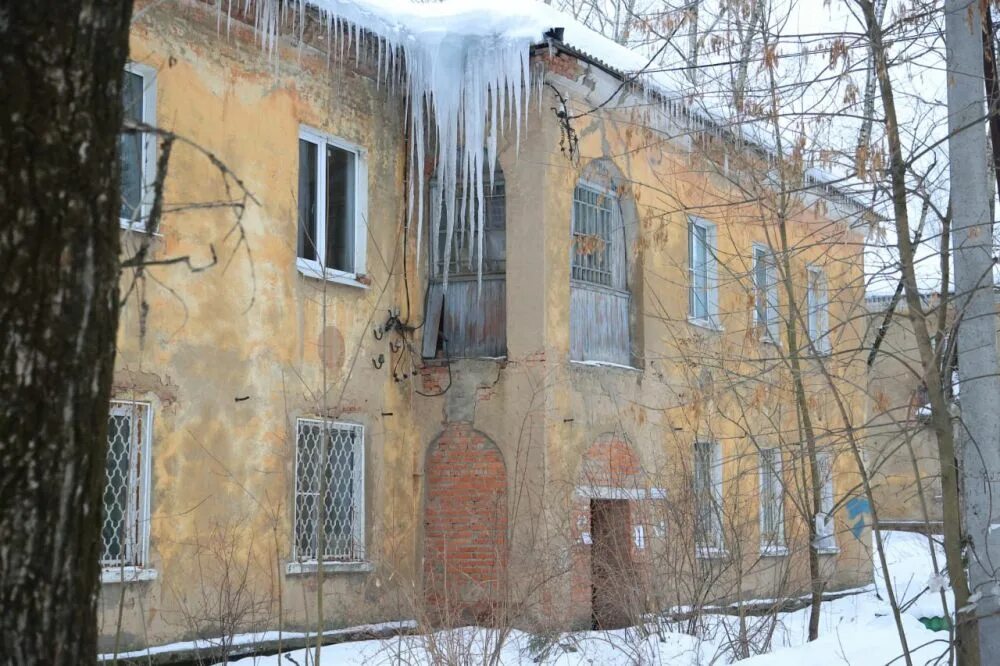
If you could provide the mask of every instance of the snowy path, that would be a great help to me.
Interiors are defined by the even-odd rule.
[[[902,664],[900,645],[888,603],[873,591],[824,603],[820,639],[807,644],[808,610],[783,614],[773,636],[771,652],[739,662],[748,666],[851,665]],[[725,631],[734,629],[734,617],[708,616],[701,638],[673,632],[643,639],[633,630],[602,632],[579,632],[563,636],[547,655],[539,655],[539,640],[523,632],[511,632],[501,651],[502,665],[541,663],[550,666],[618,664],[659,664],[675,666],[694,666],[734,663],[726,648]],[[478,664],[495,639],[493,632],[474,627],[431,634],[333,645],[323,648],[322,664],[372,666],[403,664],[410,666],[441,663]],[[887,532],[887,553],[898,594],[904,604],[924,589],[932,573],[926,536],[901,532]],[[931,632],[918,621],[919,617],[941,614],[939,596],[925,593],[905,611],[904,624],[915,665],[930,662],[944,651],[947,634]],[[313,661],[300,649],[279,662],[278,656],[241,659],[234,663],[245,666],[305,666]],[[876,589],[883,589],[882,575],[876,578]],[[938,548],[940,564],[944,556]]]

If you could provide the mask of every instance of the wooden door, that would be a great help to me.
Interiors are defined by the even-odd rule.
[[[595,500],[591,501],[591,523],[592,545],[591,556],[592,606],[593,625],[595,629],[611,629],[627,626],[630,622],[632,601],[634,597],[634,575],[631,554],[629,504],[627,500]]]

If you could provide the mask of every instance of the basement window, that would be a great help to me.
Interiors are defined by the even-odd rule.
[[[366,570],[356,565],[365,565],[364,459],[364,429],[362,425],[310,419],[298,419],[297,426],[295,477],[293,561],[288,568],[288,573],[302,573],[315,570],[320,561],[326,569]]]
[[[121,200],[119,217],[121,228],[145,231],[152,202],[156,170],[155,157],[155,135],[138,131],[122,131],[118,138],[118,152],[120,167],[120,180]],[[124,113],[123,121],[151,125],[155,124],[156,89],[154,68],[130,62],[125,68],[121,92]]]
[[[365,273],[365,255],[367,236],[367,168],[364,150],[342,140],[302,127],[299,133],[298,230],[297,239],[297,269],[311,277],[363,287],[356,277]]]
[[[100,562],[102,567],[102,582],[124,582],[155,578],[155,571],[146,568],[148,547],[151,410],[149,403],[125,401],[112,401],[108,419],[105,486],[103,495]]]

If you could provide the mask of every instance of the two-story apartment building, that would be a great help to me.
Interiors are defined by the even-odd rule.
[[[129,249],[148,241],[154,261],[186,256],[189,260],[126,273],[109,436],[101,608],[103,645],[134,646],[280,627],[298,630],[392,619],[511,622],[559,627],[612,626],[674,605],[802,592],[808,588],[810,532],[803,444],[787,360],[791,347],[784,313],[800,302],[795,323],[819,448],[824,520],[818,535],[823,578],[832,589],[869,581],[870,559],[863,535],[841,509],[858,488],[840,420],[865,414],[859,320],[863,320],[861,207],[815,180],[780,210],[790,241],[780,252],[772,184],[752,172],[770,172],[766,151],[735,142],[680,100],[665,100],[571,42],[539,31],[530,58],[530,101],[496,138],[496,170],[483,169],[482,197],[448,194],[482,224],[428,225],[443,216],[431,155],[414,171],[413,107],[386,64],[385,43],[343,20],[306,22],[304,30],[277,28],[277,42],[264,44],[254,18],[192,1],[146,4],[133,29],[125,102],[131,118],[168,129],[191,142],[174,145],[164,185],[165,214],[152,236],[142,225],[161,148],[148,136],[123,135],[123,239]],[[748,159],[723,162],[706,146],[730,146]],[[820,397],[834,390],[843,398],[843,413]]]

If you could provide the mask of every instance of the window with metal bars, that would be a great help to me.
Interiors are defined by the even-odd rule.
[[[103,497],[102,545],[100,559],[102,567],[140,567],[145,563],[147,539],[148,509],[150,405],[136,402],[112,401],[108,423],[105,486]]]
[[[760,450],[760,516],[761,548],[763,553],[774,553],[784,551],[785,547],[784,520],[784,504],[782,470],[782,461],[780,450],[773,448]]]
[[[627,366],[633,365],[632,348],[632,306],[627,277],[626,237],[617,185],[613,179],[603,187],[582,181],[574,188],[572,222],[570,312],[570,360],[596,362]]]
[[[300,418],[297,423],[296,472],[293,559],[300,562],[359,562],[365,559],[364,534],[364,431],[361,425]]]
[[[624,245],[617,199],[612,193],[583,184],[578,184],[574,191],[573,210],[573,248],[571,264],[571,279],[587,283],[619,289],[625,289]]]
[[[722,471],[721,448],[717,442],[695,442],[694,488],[696,507],[696,545],[700,551],[709,553],[722,550],[724,545],[721,515],[722,493]]]

